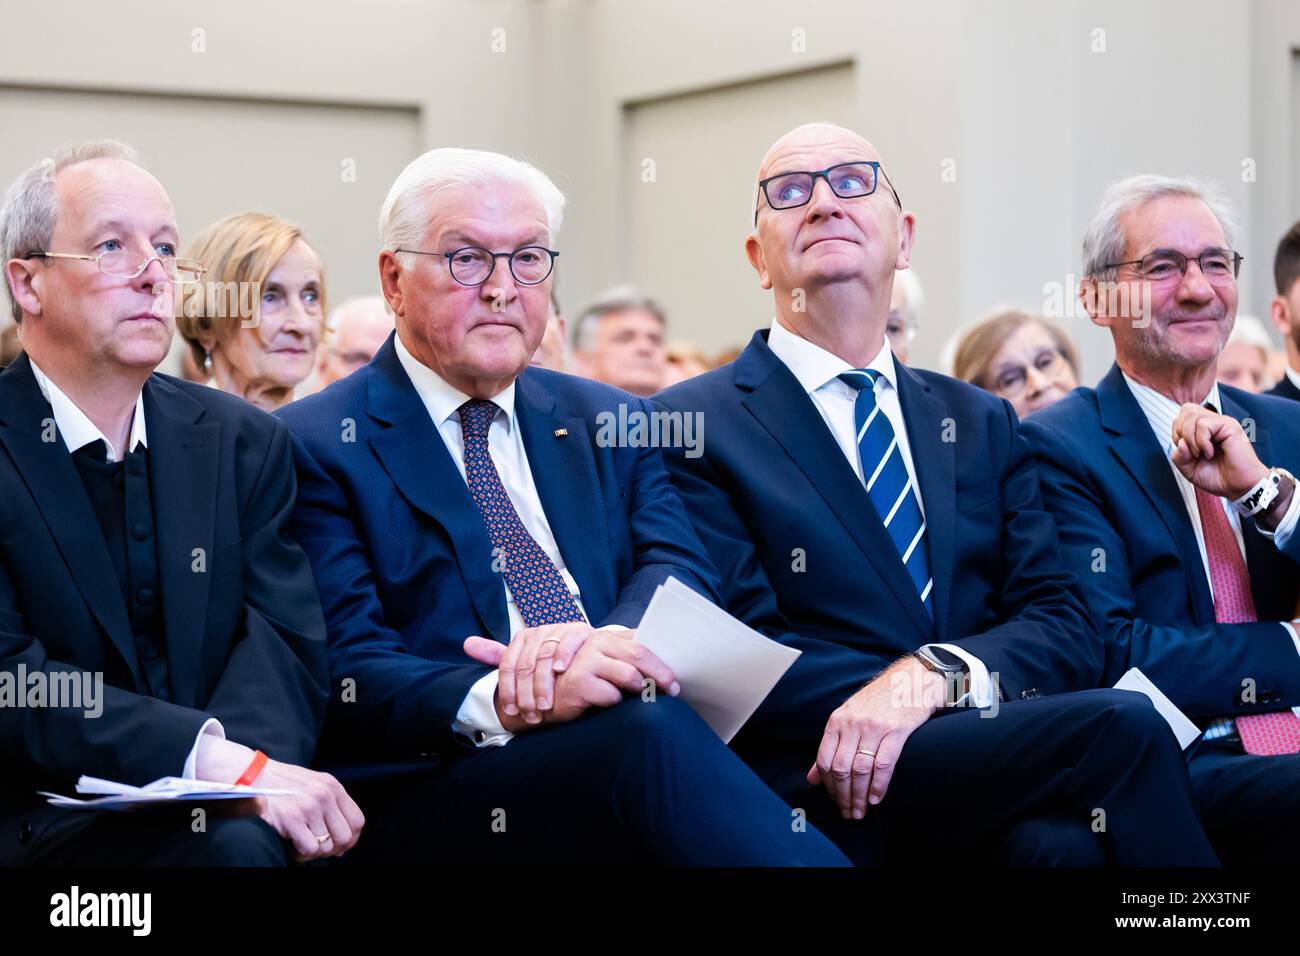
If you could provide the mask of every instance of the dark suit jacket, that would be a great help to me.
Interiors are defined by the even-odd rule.
[[[1292,619],[1300,583],[1300,534],[1293,535],[1282,554],[1246,519],[1242,527],[1254,599],[1261,623],[1218,624],[1193,528],[1168,460],[1116,365],[1094,389],[1082,388],[1029,418],[1022,427],[1038,457],[1045,501],[1060,527],[1063,557],[1079,578],[1082,592],[1107,640],[1105,681],[1110,684],[1135,665],[1193,720],[1240,712],[1244,679],[1256,681],[1257,707],[1269,710],[1300,703],[1300,655],[1279,621]],[[1224,414],[1254,423],[1256,453],[1265,464],[1300,470],[1300,418],[1288,402],[1220,385]]]
[[[1270,390],[1264,394],[1292,400],[1300,401],[1300,389],[1291,380],[1288,376],[1284,375],[1280,381]]]
[[[279,410],[295,439],[300,494],[291,529],[311,559],[327,619],[332,679],[355,681],[354,704],[335,694],[325,738],[331,759],[402,758],[466,745],[450,728],[472,683],[491,670],[463,654],[462,643],[469,634],[510,640],[503,580],[493,568],[492,541],[466,484],[396,354],[391,337],[368,366],[320,393]],[[545,514],[593,626],[615,624],[636,627],[657,585],[672,575],[709,598],[716,598],[716,573],[692,529],[655,448],[600,447],[596,440],[599,412],[650,408],[645,401],[605,385],[530,367],[517,380],[515,412]]]
[[[702,412],[707,427],[703,456],[691,459],[680,449],[667,454],[670,471],[724,580],[724,604],[733,615],[805,652],[779,685],[765,713],[797,714],[805,711],[825,723],[825,691],[845,678],[865,682],[894,660],[929,642],[955,642],[981,658],[1000,678],[1003,694],[1032,696],[1094,686],[1101,664],[1100,643],[1056,556],[1056,528],[1041,506],[1036,472],[1009,405],[972,386],[896,363],[901,403],[925,511],[936,615],[932,623],[865,489],[794,374],[772,352],[760,331],[736,362],[672,387],[657,397],[667,409]]]
[[[0,671],[86,671],[104,674],[103,714],[88,720],[81,709],[0,707],[0,863],[22,851],[15,838],[46,810],[36,789],[70,793],[78,775],[88,774],[136,784],[179,773],[201,727],[210,716],[221,720],[228,738],[262,750],[275,759],[306,765],[312,756],[324,713],[327,684],[324,623],[306,557],[285,531],[295,491],[289,436],[281,423],[232,396],[155,373],[144,386],[144,398],[171,703],[141,693],[141,671],[126,608],[105,541],[63,440],[49,441],[54,416],[24,355],[0,376]]]

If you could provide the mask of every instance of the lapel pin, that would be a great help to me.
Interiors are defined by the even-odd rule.
[[[554,436],[558,438],[568,437],[568,432],[567,428],[558,428],[554,430]]]

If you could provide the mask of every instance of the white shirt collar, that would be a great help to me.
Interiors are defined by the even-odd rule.
[[[1286,376],[1296,388],[1300,389],[1300,372],[1288,365],[1285,369]]]
[[[407,374],[433,420],[436,426],[440,426],[458,412],[461,405],[470,400],[469,396],[450,385],[435,372],[415,358],[404,345],[400,335],[394,335],[394,342],[398,360]],[[512,380],[510,385],[491,399],[504,413],[507,432],[512,428],[515,384]]]
[[[122,458],[112,443],[77,405],[57,386],[29,356],[29,362],[42,394],[52,407],[56,428],[71,454],[96,441],[103,441],[107,452],[106,461],[118,461]],[[132,451],[141,446],[148,447],[142,393],[136,399],[133,423],[128,438],[128,443]]]
[[[1181,407],[1179,403],[1151,388],[1134,380],[1120,370],[1125,382],[1138,402],[1159,442],[1166,452],[1172,454],[1174,447],[1172,436],[1173,425]],[[1208,403],[1222,414],[1223,408],[1217,381],[1211,387],[1209,392],[1198,404],[1204,405]]]
[[[797,335],[782,325],[779,319],[773,319],[768,339],[769,348],[792,372],[806,391],[811,394],[837,379],[840,374],[853,368],[846,361],[812,342]],[[891,350],[887,338],[882,335],[882,348],[866,368],[878,371],[890,387],[896,388],[896,371]],[[846,389],[853,388],[844,383]]]

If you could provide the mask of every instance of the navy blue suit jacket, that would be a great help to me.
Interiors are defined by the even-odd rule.
[[[1291,380],[1288,376],[1284,375],[1280,381],[1271,389],[1266,394],[1287,399],[1300,401],[1300,389]]]
[[[1094,389],[1081,388],[1029,418],[1022,427],[1038,458],[1045,502],[1057,519],[1065,561],[1077,574],[1082,592],[1107,640],[1105,682],[1112,683],[1132,666],[1137,666],[1193,720],[1236,713],[1245,705],[1270,710],[1300,703],[1300,656],[1285,629],[1276,622],[1293,618],[1300,581],[1300,534],[1293,535],[1282,554],[1245,519],[1242,529],[1259,623],[1218,624],[1194,532],[1168,459],[1116,365]],[[1289,402],[1220,385],[1224,413],[1240,420],[1254,420],[1256,453],[1265,464],[1300,469],[1300,417]],[[1243,680],[1255,681],[1256,704],[1242,704]]]
[[[493,568],[493,544],[467,485],[400,362],[391,337],[368,366],[319,393],[279,410],[294,438],[300,492],[290,528],[311,560],[327,623],[333,697],[322,744],[333,758],[408,757],[465,745],[450,728],[471,685],[491,669],[464,655],[463,640],[472,634],[510,642],[503,580]],[[611,387],[567,375],[530,367],[517,380],[515,408],[529,462],[548,521],[593,627],[614,623],[636,628],[656,587],[671,576],[716,601],[717,576],[672,487],[657,448],[601,447],[596,439],[600,411],[650,410],[647,402]],[[355,681],[355,702],[343,702],[341,681]]]
[[[894,660],[929,642],[955,642],[981,658],[999,678],[1005,696],[1032,696],[1095,686],[1101,663],[1100,642],[1056,555],[1056,528],[1041,504],[1036,471],[1009,404],[962,382],[896,364],[901,404],[926,515],[935,616],[932,623],[865,489],[798,380],[767,346],[766,332],[758,332],[736,362],[672,387],[657,398],[667,409],[702,412],[707,426],[702,455],[691,459],[680,449],[666,453],[669,469],[724,580],[724,604],[731,613],[805,653],[778,686],[772,706],[826,721],[826,691],[850,678],[864,683]]]

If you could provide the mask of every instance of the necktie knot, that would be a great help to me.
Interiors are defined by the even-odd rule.
[[[498,406],[490,400],[471,399],[460,406],[459,413],[463,432],[467,438],[486,438],[490,425],[498,410]]]
[[[854,369],[841,373],[838,378],[856,390],[861,391],[865,389],[874,391],[874,387],[881,373],[876,369]]]

